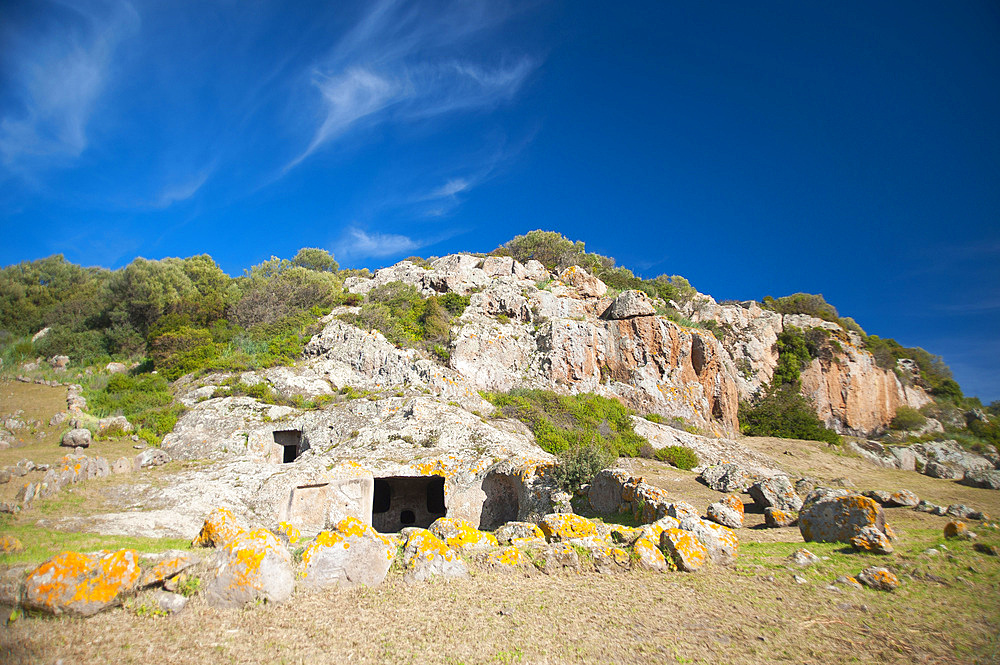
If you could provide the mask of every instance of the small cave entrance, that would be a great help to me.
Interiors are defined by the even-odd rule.
[[[372,510],[372,525],[375,530],[384,533],[394,533],[406,527],[416,527],[427,528],[437,519],[446,515],[444,484],[444,478],[440,476],[421,476],[417,477],[397,476],[374,479]]]
[[[273,436],[276,448],[278,446],[278,454],[281,463],[290,463],[295,461],[309,446],[303,439],[301,430],[283,430],[273,432]]]
[[[519,480],[513,476],[501,473],[491,472],[483,480],[482,488],[486,496],[481,513],[479,529],[491,531],[508,522],[517,520],[519,513]]]

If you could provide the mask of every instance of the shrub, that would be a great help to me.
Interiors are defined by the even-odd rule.
[[[816,415],[810,400],[800,394],[794,386],[784,385],[770,388],[756,405],[741,402],[738,414],[742,432],[746,435],[755,436],[768,436],[823,441],[834,444],[839,444],[841,440],[837,433],[826,428]]]
[[[776,299],[768,295],[763,299],[762,306],[782,314],[803,314],[829,321],[839,323],[839,317],[836,309],[825,301],[824,297],[820,294],[797,293],[788,296],[784,296]]]
[[[922,427],[926,422],[927,418],[916,409],[906,406],[900,406],[897,410],[895,415],[890,424],[890,428],[894,430],[913,430]]]
[[[667,446],[660,449],[655,452],[655,459],[668,463],[678,468],[685,470],[690,470],[699,465],[699,459],[695,451],[689,448],[682,446]]]
[[[590,482],[598,472],[613,465],[618,457],[606,447],[594,444],[579,445],[562,451],[558,454],[558,463],[552,472],[552,478],[561,488],[570,493],[574,493],[583,485]]]
[[[165,378],[161,376],[148,374],[133,376],[125,374],[115,374],[109,378],[105,387],[97,390],[96,385],[87,390],[85,395],[91,413],[99,417],[103,417],[118,414],[124,415],[137,429],[139,435],[153,445],[158,445],[162,437],[173,429],[179,417],[185,410],[185,406],[174,403]]]
[[[548,452],[557,454],[563,451],[593,444],[606,449],[616,456],[635,457],[646,439],[635,433],[629,412],[619,401],[588,393],[562,396],[550,391],[515,389],[507,393],[482,393],[483,397],[499,408],[499,415],[520,420],[526,424],[535,436],[537,443]]]

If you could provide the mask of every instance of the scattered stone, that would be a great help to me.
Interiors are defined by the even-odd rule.
[[[968,519],[973,510],[963,504],[952,504],[947,507],[946,511],[946,515],[961,518]]]
[[[942,516],[946,514],[946,508],[929,502],[925,500],[921,500],[914,508],[914,510],[931,514]]]
[[[347,517],[338,522],[334,531],[322,531],[303,553],[304,572],[303,581],[306,585],[315,588],[324,588],[334,586],[352,587],[360,585],[373,586],[380,584],[388,572],[396,553],[396,545],[392,540],[379,534],[370,526],[352,517]]]
[[[730,528],[739,528],[743,526],[744,514],[744,505],[738,494],[732,494],[717,502],[710,504],[707,510],[707,518],[717,523]]]
[[[19,539],[10,535],[0,535],[0,552],[5,553],[15,553],[23,551],[24,547]]]
[[[56,615],[63,614],[90,616],[119,602],[123,594],[132,591],[141,574],[135,550],[121,550],[94,556],[73,552],[64,552],[46,561],[31,572],[25,581],[23,604],[25,608]]]
[[[468,576],[468,569],[457,553],[427,529],[413,529],[409,532],[403,551],[404,572],[403,581],[408,583],[424,581],[436,576],[447,578],[462,577]]]
[[[887,535],[873,526],[864,526],[856,535],[850,539],[850,543],[856,550],[870,552],[876,554],[887,555],[893,553],[894,549]]]
[[[756,504],[762,509],[770,507],[777,508],[786,512],[796,512],[802,507],[802,499],[795,491],[791,482],[787,476],[774,476],[754,483],[748,491]]]
[[[967,526],[964,522],[958,521],[949,521],[944,528],[944,537],[950,539],[961,539],[965,540],[969,539],[970,534]]]
[[[195,559],[182,551],[172,550],[155,555],[150,559],[155,563],[144,572],[139,582],[139,587],[143,588],[159,584],[196,564]]]
[[[891,494],[885,504],[889,506],[908,507],[916,507],[920,502],[919,496],[908,490],[900,490]]]
[[[74,448],[88,448],[92,441],[92,435],[89,429],[77,428],[69,431],[64,434],[61,441],[62,446]]]
[[[996,490],[1000,490],[1000,470],[979,469],[981,470],[972,470],[966,471],[959,483],[968,486]]]
[[[770,507],[764,509],[765,526],[768,528],[779,528],[791,526],[795,524],[797,518],[794,514],[783,511],[777,508]]]
[[[0,472],[0,484],[5,484],[10,482],[12,478],[12,475],[10,471],[6,469],[2,469]]]
[[[660,546],[664,553],[669,555],[678,569],[687,572],[693,572],[699,569],[708,561],[709,551],[697,538],[693,533],[676,528],[672,528],[664,531],[661,535]]]
[[[539,554],[540,569],[545,573],[550,575],[562,572],[578,573],[581,569],[580,557],[576,549],[568,543],[560,542],[551,545]]]
[[[979,542],[972,544],[975,551],[992,556],[1000,556],[1000,547],[993,545]]]
[[[57,355],[50,358],[48,362],[50,366],[56,369],[64,369],[68,366],[70,362],[70,357],[63,355]]]
[[[192,547],[222,547],[240,535],[244,533],[244,529],[237,521],[235,517],[229,509],[220,507],[216,509],[207,517],[199,534],[192,542]]]
[[[119,457],[111,466],[111,472],[115,474],[132,473],[134,469],[133,466],[133,459],[125,457]]]
[[[848,542],[866,526],[871,526],[883,533],[885,532],[885,520],[881,506],[874,500],[860,495],[838,494],[833,491],[824,491],[820,488],[810,493],[799,516],[799,528],[804,540],[824,542]]]
[[[169,614],[175,614],[181,611],[186,605],[189,599],[183,595],[162,590],[157,590],[152,596],[153,602],[156,603],[159,609]]]
[[[682,520],[686,518],[700,518],[700,512],[693,505],[686,502],[681,501],[668,504],[666,512],[667,516],[671,517],[677,520]]]
[[[669,566],[663,553],[658,546],[659,536],[655,539],[645,536],[636,539],[632,545],[632,550],[634,554],[633,567],[640,570],[645,570],[657,572],[664,572],[668,570]]]
[[[800,548],[788,557],[792,562],[802,567],[814,564],[820,561],[820,558],[805,548]]]
[[[240,608],[249,603],[260,601],[280,603],[290,598],[294,585],[291,555],[276,537],[265,528],[242,533],[217,550],[212,565],[215,573],[204,592],[207,603],[213,607]]]
[[[114,374],[125,373],[128,371],[128,367],[124,364],[119,362],[110,362],[105,366],[105,370],[109,373]]]
[[[549,543],[589,537],[597,535],[596,529],[593,522],[574,514],[557,514],[553,513],[545,516],[538,525]]]
[[[853,588],[858,589],[862,589],[863,587],[861,583],[853,576],[840,576],[836,579],[836,583]]]
[[[61,424],[68,418],[68,414],[65,412],[58,412],[51,417],[49,421],[49,426],[57,426]]]
[[[154,467],[163,465],[172,460],[170,455],[164,451],[158,448],[147,448],[135,456],[133,465],[135,469]]]
[[[887,491],[881,490],[869,490],[862,492],[862,495],[872,499],[883,505],[888,505],[892,494]]]
[[[795,582],[800,585],[807,584],[807,580],[799,575],[796,574],[792,576],[792,577]]]
[[[698,479],[712,489],[729,494],[745,492],[755,481],[753,475],[745,469],[734,463],[728,463],[708,467],[701,472]]]
[[[857,576],[857,580],[864,585],[876,590],[887,591],[892,591],[900,586],[900,582],[896,575],[891,572],[886,568],[873,566],[865,569]]]
[[[543,532],[536,524],[528,522],[518,522],[507,522],[495,531],[495,536],[499,544],[506,545],[525,546],[535,544],[541,544],[545,542],[545,537]]]

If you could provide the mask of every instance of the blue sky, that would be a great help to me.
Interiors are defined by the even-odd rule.
[[[303,245],[328,248],[344,266],[382,266],[409,255],[488,250],[535,227],[555,230],[646,275],[680,274],[717,299],[758,299],[801,291],[821,293],[870,332],[943,355],[965,390],[988,401],[1000,398],[1000,5],[990,0],[956,2],[544,2],[146,2],[0,3],[0,265],[62,253],[79,264],[119,267],[134,259],[210,253],[230,275],[273,255],[290,256]]]

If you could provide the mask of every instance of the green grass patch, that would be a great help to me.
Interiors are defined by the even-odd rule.
[[[41,527],[34,525],[13,525],[10,517],[0,520],[0,528],[7,535],[15,537],[24,545],[24,550],[16,553],[0,554],[0,566],[7,566],[29,564],[39,564],[63,551],[91,552],[105,549],[109,550],[134,549],[141,553],[154,553],[172,549],[190,550],[190,540],[174,538],[153,538],[107,535],[61,531]]]
[[[153,445],[158,445],[163,437],[173,429],[179,417],[186,409],[183,405],[174,402],[165,377],[153,374],[130,375],[126,374],[114,374],[107,378],[106,383],[100,378],[94,380],[84,390],[89,412],[94,416],[103,417],[114,415],[123,415],[136,427],[138,435]]]

